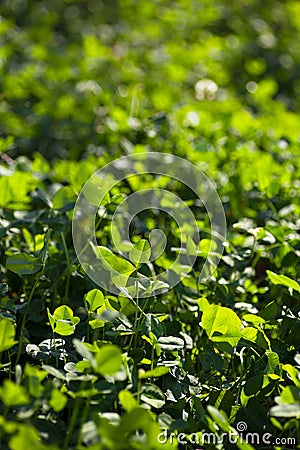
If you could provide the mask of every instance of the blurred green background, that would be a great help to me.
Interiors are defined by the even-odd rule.
[[[54,158],[78,159],[90,154],[101,155],[106,152],[113,156],[129,152],[137,145],[148,146],[157,151],[168,151],[184,156],[195,151],[236,147],[238,141],[251,141],[252,151],[257,147],[268,152],[279,146],[298,143],[299,131],[298,115],[300,84],[298,75],[300,67],[300,1],[246,0],[238,1],[202,0],[156,1],[110,0],[1,0],[0,21],[0,123],[3,147],[9,148],[11,156],[29,155],[37,151],[50,160]],[[202,79],[211,81],[198,84],[195,92],[195,84]]]

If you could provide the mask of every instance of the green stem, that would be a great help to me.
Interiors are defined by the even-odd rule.
[[[87,323],[87,342],[90,343],[90,327],[89,323],[90,319],[90,313],[88,310]]]
[[[52,333],[54,346],[55,350],[56,360],[56,368],[58,368],[58,354],[56,345],[56,341],[54,331]]]
[[[88,240],[77,256],[71,261],[71,265],[73,265],[82,254],[87,249],[90,244],[92,237],[93,239],[93,233]],[[99,218],[95,226],[95,230],[97,230],[97,229],[101,223],[102,219],[103,221],[104,216],[103,216]]]
[[[155,348],[153,344],[151,352],[151,371],[153,370],[154,366],[154,352]]]
[[[193,266],[192,271],[193,275],[196,283],[197,295],[200,296],[199,285],[199,280],[195,270]]]
[[[70,273],[71,263],[67,246],[64,234],[61,231],[61,237],[65,253],[66,257],[67,267],[66,269],[67,273],[66,283],[65,290],[65,297],[68,298],[69,296],[70,275]]]
[[[39,283],[39,279],[36,279],[36,280],[33,286],[29,295],[26,307],[22,320],[20,334],[20,340],[15,365],[17,365],[19,361],[21,354],[23,343],[23,333],[25,326],[28,313],[31,301],[33,297],[35,291]]]
[[[138,318],[137,328],[139,328],[141,324],[141,322],[143,318],[143,314],[145,314],[145,309],[147,308],[148,304],[149,298],[147,298],[145,303],[142,309],[142,312],[144,313],[141,313],[139,319]]]
[[[72,437],[76,422],[79,412],[81,401],[80,397],[79,399],[77,398],[73,409],[72,412],[69,425],[64,442],[62,449],[63,450],[67,450]],[[82,382],[80,387],[81,389],[79,390],[83,390],[86,382]]]
[[[137,321],[137,313],[138,309],[137,308],[135,312],[134,327],[134,333],[132,333],[128,346],[128,350],[127,351],[129,352],[132,345],[133,340],[135,335],[136,335],[137,331],[136,329]]]
[[[137,400],[138,404],[140,404],[141,390],[141,380],[142,379],[138,378],[137,394]]]
[[[67,272],[69,269],[69,267],[73,266],[80,257],[84,252],[90,244],[91,238],[92,240],[93,235],[91,235],[87,242],[75,258],[74,258],[71,262],[69,258],[69,254],[67,251],[68,255],[66,253],[67,265],[66,269],[62,272],[61,276],[56,279],[52,286],[52,290],[54,290],[61,279]],[[96,224],[95,229],[97,230],[101,222],[104,217],[100,217]],[[63,243],[65,241],[64,236],[62,239]],[[64,249],[66,252],[65,248],[66,248],[64,244]]]
[[[81,445],[82,437],[82,427],[87,417],[90,405],[90,400],[91,399],[87,398],[85,404],[82,415],[81,416],[80,422],[79,429],[80,430],[78,435],[77,446]]]

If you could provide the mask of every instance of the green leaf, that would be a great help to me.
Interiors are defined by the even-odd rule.
[[[104,376],[109,375],[113,375],[121,369],[122,363],[122,354],[120,348],[114,345],[110,344],[104,344],[95,355],[96,365],[95,370]]]
[[[104,297],[102,292],[101,291],[97,289],[93,289],[86,294],[84,298],[85,303],[88,311],[92,312],[103,305],[104,301]]]
[[[278,306],[276,301],[272,300],[274,301],[269,302],[260,313],[261,317],[262,317],[266,320],[270,320],[274,319],[277,315],[279,311],[279,306]]]
[[[282,369],[287,372],[297,387],[300,387],[300,373],[298,369],[290,364],[284,364],[283,366],[282,364]]]
[[[1,207],[8,207],[14,209],[19,209],[21,203],[23,209],[26,204],[29,200],[28,195],[27,197],[28,192],[31,188],[30,183],[32,183],[32,175],[18,170],[8,176],[1,175],[0,180],[0,203]]]
[[[241,337],[246,340],[252,342],[261,347],[265,349],[270,349],[270,341],[262,330],[252,327],[245,327],[241,332]]]
[[[142,379],[155,377],[159,377],[169,373],[169,367],[163,366],[158,366],[152,370],[144,372],[139,372],[139,378]]]
[[[157,338],[161,337],[163,333],[163,329],[161,324],[157,317],[153,314],[148,313],[147,315],[146,313],[144,320],[142,324],[142,330],[145,335],[149,336],[150,332],[151,332],[156,335]]]
[[[78,339],[73,339],[73,343],[77,352],[84,358],[90,362],[92,366],[93,364],[94,366],[94,359],[93,354],[88,348],[86,343],[84,342],[82,342]]]
[[[131,434],[137,430],[143,430],[143,432],[147,434],[153,432],[153,426],[155,427],[156,425],[148,411],[144,408],[139,407],[139,408],[133,410],[123,415],[119,429],[119,431],[124,435]],[[156,449],[155,441],[150,448]],[[148,437],[147,441],[150,438]]]
[[[197,256],[198,250],[197,246],[194,242],[191,237],[188,236],[186,246],[186,250],[188,255],[191,256]]]
[[[103,262],[108,269],[108,270],[117,272],[118,274],[123,275],[127,277],[131,275],[136,269],[131,263],[124,258],[116,255],[107,248],[102,246],[96,246],[95,249],[97,258]]]
[[[43,369],[45,370],[54,377],[61,380],[65,381],[66,378],[64,372],[52,366],[48,365],[43,365]]]
[[[140,265],[149,261],[151,254],[151,247],[148,241],[144,239],[140,239],[137,243],[136,242],[131,250],[130,249],[129,256],[130,260],[134,263],[136,267],[139,267]]]
[[[85,185],[82,191],[84,195],[88,202],[95,206],[105,205],[110,202],[110,197],[109,190],[112,184],[107,180],[100,179],[96,174],[95,176],[91,177]]]
[[[72,209],[76,200],[76,196],[72,188],[68,186],[65,186],[61,188],[54,194],[54,196],[52,200],[53,204],[53,208],[56,209],[63,211],[67,211]]]
[[[149,339],[147,336],[143,335],[142,337],[153,346],[154,346],[157,356],[160,356],[162,349],[163,348],[159,345],[158,340],[155,334],[151,331],[149,333]],[[170,347],[170,351],[172,351],[175,349],[173,347],[173,350],[171,349],[172,347]],[[176,346],[176,349],[178,349],[178,346]],[[167,350],[167,348],[164,349]]]
[[[299,404],[300,400],[300,388],[295,386],[286,386],[282,391],[280,397],[276,397],[275,399],[277,403],[284,403],[293,404],[298,402]]]
[[[275,387],[275,384],[270,379],[267,375],[260,374],[252,377],[247,380],[242,389],[241,394],[241,402],[244,407],[248,402],[251,397],[255,397],[268,396],[272,391]]]
[[[53,316],[56,321],[59,320],[67,320],[72,321],[73,317],[73,312],[71,308],[65,305],[62,305],[55,309]]]
[[[50,242],[51,235],[52,233],[52,229],[49,229],[45,235],[44,238],[44,244],[42,249],[40,250],[39,257],[43,264],[44,264],[47,258],[48,249]]]
[[[31,255],[23,253],[19,253],[21,254],[16,254],[8,257],[6,261],[6,267],[11,271],[20,275],[28,275],[33,274],[39,271],[43,266],[43,264],[41,260]]]
[[[204,297],[202,297],[197,300],[197,301],[199,309],[201,312],[205,312],[203,311],[210,306],[208,300]]]
[[[44,391],[44,387],[41,382],[42,382],[47,375],[47,372],[35,366],[31,366],[28,362],[25,366],[24,374],[26,377],[26,388],[28,393],[32,396],[36,398],[40,397]]]
[[[202,239],[199,244],[199,249],[202,256],[206,257],[208,256],[210,252],[214,251],[217,249],[217,245],[215,241],[208,239]]]
[[[237,447],[241,450],[256,450],[251,445],[247,443],[242,439],[240,438],[239,433],[238,433],[232,428],[231,427],[227,418],[225,415],[225,413],[221,413],[219,410],[214,407],[210,405],[208,405],[207,409],[215,424],[216,423],[220,428],[220,429],[226,433],[232,432],[235,438],[235,440]]]
[[[265,323],[265,320],[261,317],[259,315],[251,314],[244,314],[242,318],[243,320],[249,323],[251,323],[255,326],[258,327],[261,325],[259,324]]]
[[[104,297],[101,291],[97,289],[94,289],[87,293],[84,299],[85,305],[89,313],[93,312],[97,314],[89,314],[89,324],[93,330],[104,326],[108,320],[101,319],[106,311],[117,312],[111,305],[108,299]]]
[[[33,193],[31,194],[33,198],[41,200],[42,202],[50,208],[52,208],[52,202],[47,193],[48,192],[46,192],[38,187],[37,187]]]
[[[276,285],[282,285],[293,289],[300,293],[300,287],[299,283],[284,275],[278,275],[271,271],[267,270],[268,277],[271,282]]]
[[[165,397],[162,391],[156,385],[148,383],[147,382],[143,388],[143,389],[141,397],[141,400],[153,407],[158,409],[165,405]]]
[[[177,351],[183,348],[184,346],[184,340],[180,338],[172,336],[163,336],[158,339],[158,343],[161,349],[165,351]]]
[[[65,406],[67,402],[67,398],[62,392],[57,389],[54,388],[51,393],[51,397],[49,403],[53,410],[57,412],[61,411]]]
[[[220,412],[214,407],[210,405],[208,405],[207,408],[208,411],[211,416],[216,424],[224,431],[227,432],[229,432],[231,427],[226,417]]]
[[[209,400],[210,404],[219,409],[227,413],[231,412],[231,407],[235,404],[235,399],[231,391],[226,389],[222,389],[221,391],[216,391],[211,394]]]
[[[0,324],[0,352],[2,352],[9,349],[17,343],[14,338],[15,338],[15,327],[13,323],[10,319],[2,318],[1,317]]]
[[[25,405],[29,403],[29,397],[24,387],[17,384],[10,380],[5,380],[2,387],[0,389],[0,397],[3,403],[8,407],[20,405]]]
[[[42,444],[40,436],[37,430],[33,426],[20,424],[18,426],[17,433],[13,435],[9,441],[9,448],[12,450],[25,450],[29,449],[36,450],[45,450],[48,448],[51,450],[51,447],[47,445]]]
[[[15,138],[12,136],[8,136],[6,137],[1,137],[0,140],[0,153],[4,152],[12,146],[14,142]]]
[[[121,404],[125,411],[129,412],[139,407],[138,403],[131,392],[127,390],[124,390],[120,391],[118,396]]]
[[[300,415],[300,403],[298,402],[299,403],[289,404],[282,404],[274,406],[270,409],[270,413],[272,416],[279,417],[299,417]]]
[[[48,316],[52,330],[56,333],[65,336],[73,334],[75,330],[75,327],[80,321],[79,317],[73,316],[73,312],[71,308],[65,305],[56,308],[52,316],[48,308],[47,309]]]
[[[72,335],[75,331],[75,326],[71,323],[68,321],[63,320],[59,320],[55,322],[54,332],[58,334],[63,336],[67,336]]]
[[[217,342],[225,342],[233,347],[237,344],[241,337],[241,329],[242,325],[241,321],[235,312],[228,308],[215,305],[211,305],[205,309],[202,318],[202,326],[205,330],[208,336],[212,341]]]
[[[53,316],[50,312],[49,308],[47,308],[47,314],[49,319],[50,325],[52,329],[52,331],[54,331],[55,323],[55,321]]]
[[[266,353],[268,360],[268,365],[266,370],[267,374],[275,374],[281,376],[281,367],[279,357],[277,353],[270,351],[268,352],[266,352]]]

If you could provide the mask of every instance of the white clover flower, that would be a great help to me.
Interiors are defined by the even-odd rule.
[[[218,88],[217,84],[213,81],[209,79],[202,79],[197,82],[195,86],[196,98],[200,101],[205,99],[212,100],[214,99],[218,90]]]

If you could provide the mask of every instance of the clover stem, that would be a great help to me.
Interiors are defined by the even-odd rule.
[[[66,269],[67,273],[66,283],[65,290],[65,296],[67,299],[69,295],[70,277],[70,273],[71,263],[67,246],[64,234],[65,233],[61,232],[61,237],[65,253],[66,257],[67,267]]]
[[[66,450],[68,449],[72,434],[73,431],[75,426],[76,420],[78,416],[80,403],[80,399],[76,399],[74,408],[71,415],[69,428],[68,428],[64,442],[62,450]]]
[[[17,365],[19,361],[21,354],[23,343],[23,333],[25,326],[28,313],[31,300],[32,300],[34,293],[38,285],[39,281],[39,279],[36,279],[34,284],[30,292],[27,303],[26,307],[22,320],[20,334],[20,340],[17,355],[15,363],[15,365]]]
[[[58,355],[57,351],[56,342],[54,330],[52,332],[54,347],[55,351],[56,363],[56,368],[58,368]]]
[[[82,437],[82,427],[85,422],[85,421],[87,417],[90,406],[90,403],[89,398],[87,398],[84,406],[83,413],[82,413],[80,422],[79,429],[80,430],[78,436],[77,444],[78,446],[81,445]]]

